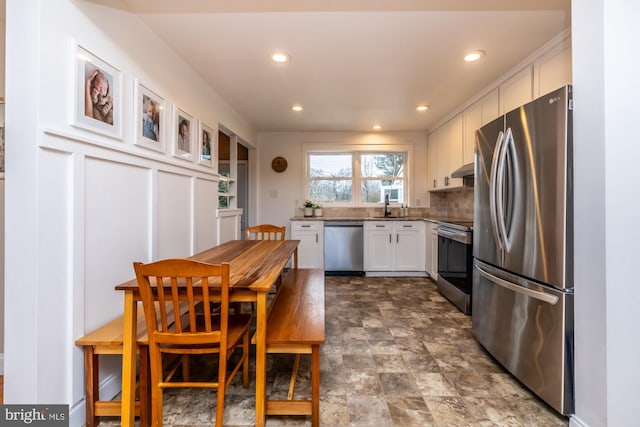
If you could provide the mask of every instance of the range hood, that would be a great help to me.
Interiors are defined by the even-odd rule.
[[[473,178],[474,172],[474,163],[468,163],[453,172],[452,171],[451,177],[454,178],[462,178],[469,177]]]

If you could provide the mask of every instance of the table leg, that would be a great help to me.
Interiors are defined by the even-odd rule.
[[[319,408],[320,390],[320,350],[319,345],[313,345],[312,348],[311,376],[312,390],[312,427],[320,427],[320,412]]]
[[[257,295],[256,328],[256,427],[264,427],[265,421],[266,378],[266,332],[267,322],[266,318],[267,310],[267,292],[259,292]]]
[[[125,291],[124,300],[124,320],[123,343],[122,380],[121,421],[121,427],[133,427],[135,419],[135,398],[136,376],[136,348],[137,326],[137,303],[134,298],[133,291]]]

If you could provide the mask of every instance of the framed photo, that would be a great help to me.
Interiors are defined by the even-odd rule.
[[[214,132],[212,128],[201,121],[199,129],[199,155],[198,159],[200,164],[208,166],[213,168],[214,154],[214,147],[213,140]]]
[[[74,99],[74,112],[72,125],[81,128],[117,139],[122,140],[123,136],[122,131],[123,104],[122,87],[122,72],[98,57],[80,45],[75,44],[74,60],[76,69],[74,87],[75,94]]]
[[[178,107],[174,106],[173,122],[174,156],[190,160],[193,160],[194,136],[196,132],[194,120],[192,116],[186,113]]]
[[[135,144],[147,148],[161,152],[165,152],[164,131],[165,123],[164,108],[164,99],[148,88],[136,80],[135,83],[135,139],[134,137]]]

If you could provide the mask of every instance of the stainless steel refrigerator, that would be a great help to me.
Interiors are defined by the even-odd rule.
[[[472,314],[473,335],[505,368],[558,412],[568,414],[573,413],[573,309],[574,305],[572,173],[572,87],[566,86],[505,114],[476,132],[474,204],[474,260]]]

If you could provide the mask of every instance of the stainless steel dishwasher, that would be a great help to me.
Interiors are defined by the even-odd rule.
[[[361,275],[364,269],[363,256],[363,221],[347,220],[342,221],[334,220],[325,220],[324,225],[324,235],[325,245],[324,249],[325,261],[325,273],[329,275]]]

